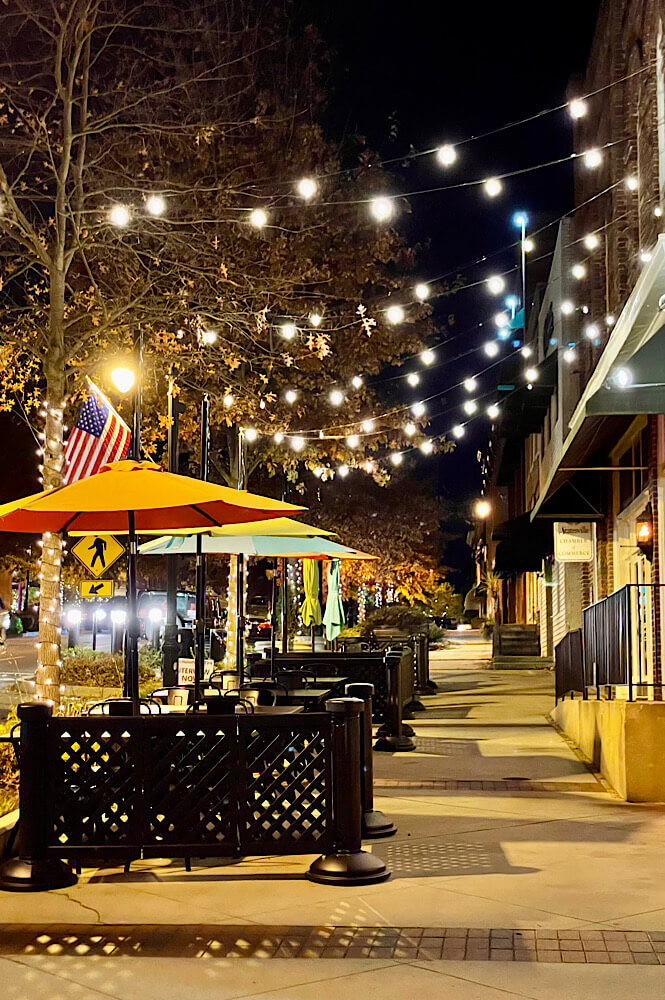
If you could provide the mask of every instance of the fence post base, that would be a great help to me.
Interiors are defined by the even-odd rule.
[[[37,859],[21,858],[10,858],[0,865],[0,890],[22,892],[38,892],[65,888],[75,885],[79,879],[65,863],[55,858]]]
[[[403,711],[407,711],[411,713],[416,712],[423,712],[426,710],[424,706],[421,701],[414,697],[407,704],[403,706]]]
[[[390,872],[383,861],[370,852],[361,851],[334,853],[319,857],[310,867],[307,876],[309,880],[321,884],[348,885],[374,884],[387,880],[390,876]]]
[[[381,736],[374,744],[374,750],[380,752],[401,752],[412,751],[416,749],[416,744],[414,739],[402,733],[398,734]]]
[[[362,831],[363,839],[375,839],[393,836],[397,831],[396,826],[379,810],[373,809],[364,811],[362,819]]]

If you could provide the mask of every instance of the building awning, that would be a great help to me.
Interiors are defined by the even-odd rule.
[[[539,516],[542,507],[576,468],[591,463],[589,459],[600,452],[601,436],[613,436],[616,443],[633,415],[665,412],[665,384],[660,384],[665,356],[665,316],[659,304],[665,291],[665,235],[659,235],[649,261],[645,264],[604,348],[599,360],[570,419],[568,433],[553,460],[531,516]],[[613,377],[620,368],[627,368],[632,376],[631,386],[622,390],[615,386]]]
[[[543,560],[553,553],[553,529],[551,521],[531,521],[531,513],[527,512],[519,517],[497,525],[493,531],[492,538],[498,541],[495,557],[494,572],[506,575],[512,575],[524,572],[536,572],[541,570]]]

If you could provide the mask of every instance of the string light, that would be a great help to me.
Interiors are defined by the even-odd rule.
[[[109,219],[112,224],[118,227],[124,227],[128,225],[131,217],[129,209],[125,205],[117,204],[112,207],[109,212]]]
[[[402,465],[403,457],[402,453],[398,452],[393,452],[390,456],[390,460],[394,466],[399,466],[401,463]]]
[[[363,378],[357,375],[352,378],[352,386],[357,389],[361,388],[363,384]]]
[[[202,335],[202,339],[203,343],[207,345],[211,345],[216,342],[217,338],[217,333],[213,330],[205,330]]]
[[[584,166],[588,169],[594,169],[600,166],[602,162],[602,155],[599,149],[591,149],[583,152],[583,160]]]
[[[492,404],[487,407],[486,413],[491,419],[495,419],[499,416],[500,410],[499,406],[496,404]]]
[[[329,394],[329,400],[332,405],[336,407],[341,406],[344,401],[344,394],[341,390],[337,389],[333,389]]]
[[[282,443],[284,439],[284,435],[283,433],[278,431],[274,434],[273,439],[277,445]]]
[[[561,312],[564,316],[568,316],[573,314],[575,310],[575,307],[573,302],[569,300],[563,300],[560,307]]]
[[[483,186],[485,192],[488,197],[496,197],[501,193],[503,186],[501,181],[497,178],[489,178],[484,181]]]
[[[260,229],[266,226],[268,222],[268,216],[265,210],[261,208],[255,208],[250,212],[249,217],[250,224],[255,228]]]
[[[414,293],[416,297],[420,301],[424,301],[428,298],[430,294],[430,290],[429,286],[425,283],[419,283],[415,286]]]
[[[426,409],[424,402],[417,402],[411,406],[411,412],[416,418],[420,418],[425,415]]]
[[[286,322],[281,325],[280,330],[282,337],[286,340],[291,340],[295,338],[297,334],[297,329],[296,325],[292,322]]]
[[[585,326],[584,330],[584,334],[587,338],[591,340],[595,340],[599,338],[600,333],[598,325],[594,323],[590,323]]]
[[[605,317],[605,324],[610,327],[614,325],[616,321],[615,316],[612,314],[607,314]]]
[[[223,397],[223,403],[225,408],[229,408],[233,405],[235,400],[233,395],[230,393],[226,393]]]
[[[472,377],[464,379],[463,386],[467,392],[472,392],[476,390],[478,385],[477,380]]]
[[[358,434],[353,434],[347,437],[346,442],[349,447],[353,449],[359,446],[360,440]]]
[[[247,441],[251,443],[255,442],[258,437],[258,431],[253,427],[249,427],[244,429],[244,436]]]
[[[511,331],[509,327],[505,327],[498,330],[498,336],[501,340],[505,340],[509,339],[511,335]]]
[[[434,352],[430,349],[427,349],[420,353],[420,358],[424,365],[430,365],[434,363],[436,357]]]
[[[625,183],[626,188],[630,191],[633,192],[637,190],[639,186],[639,179],[635,176],[630,176],[626,178]]]
[[[521,348],[520,352],[523,357],[528,359],[528,358],[532,356],[533,351],[532,350],[529,346],[523,346],[525,347]]]
[[[299,452],[303,450],[305,446],[305,440],[301,435],[297,435],[290,438],[290,445],[294,451]]]
[[[656,206],[653,211],[653,215],[657,218],[661,218],[663,213],[662,208],[661,206]]]
[[[407,375],[407,381],[409,385],[413,387],[417,386],[420,382],[420,377],[417,373],[413,372]]]
[[[463,405],[463,408],[468,415],[472,415],[476,412],[478,408],[477,403],[473,400],[466,400]]]
[[[344,464],[339,466],[337,471],[339,476],[345,478],[349,473],[349,465]]]
[[[524,375],[525,379],[530,383],[534,382],[539,378],[539,374],[536,368],[531,367],[525,370]]]
[[[510,321],[509,316],[504,312],[500,312],[494,316],[494,320],[495,324],[499,327],[504,327],[508,325]]]
[[[526,238],[522,244],[523,249],[525,253],[531,253],[535,248],[535,242],[530,238]]]
[[[563,360],[567,363],[572,363],[576,358],[576,352],[572,347],[568,347],[563,353]]]
[[[422,453],[428,455],[432,454],[433,450],[433,443],[430,439],[426,439],[420,443],[419,447]]]
[[[385,197],[376,197],[370,201],[370,209],[371,213],[377,221],[382,222],[389,220],[393,216],[394,210],[394,205],[392,199]]]
[[[386,318],[393,325],[401,323],[404,319],[405,314],[403,308],[398,305],[391,305],[386,311]]]
[[[492,358],[497,356],[499,352],[499,348],[498,344],[494,341],[490,341],[485,344],[483,349],[485,353],[488,357]]]
[[[600,244],[600,239],[598,235],[594,233],[591,233],[584,237],[583,241],[584,247],[590,251],[597,249]]]
[[[297,189],[298,194],[305,200],[308,201],[312,199],[316,194],[318,190],[318,186],[315,180],[309,177],[305,177],[298,182]]]
[[[489,292],[494,295],[501,294],[505,288],[505,282],[502,277],[495,275],[490,277],[485,281]]]
[[[586,101],[580,98],[575,98],[568,103],[568,110],[570,117],[574,120],[579,120],[587,114],[588,108]]]
[[[323,318],[321,314],[315,312],[309,315],[309,320],[310,324],[314,327],[318,327],[321,323]]]
[[[162,216],[166,210],[166,200],[160,195],[151,195],[146,202],[146,208],[149,214],[155,217]]]
[[[437,161],[444,166],[450,166],[456,161],[457,155],[455,147],[451,144],[445,144],[437,149],[436,155]]]
[[[452,427],[452,433],[455,438],[460,439],[464,436],[465,432],[464,425],[459,424]]]
[[[652,255],[650,251],[642,251],[639,256],[640,261],[643,263],[647,263],[652,260]]]
[[[375,427],[374,421],[370,419],[366,419],[362,422],[361,426],[364,433],[368,434],[373,432]]]
[[[587,271],[585,265],[581,263],[576,263],[571,269],[571,276],[577,280],[582,280],[586,275]]]
[[[298,392],[294,389],[291,388],[286,390],[285,395],[285,399],[287,403],[292,404],[297,400]]]
[[[415,425],[411,421],[404,426],[404,431],[406,435],[410,437],[414,435],[417,429]]]

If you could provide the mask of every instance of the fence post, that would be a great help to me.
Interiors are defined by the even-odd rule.
[[[326,884],[356,885],[377,883],[387,879],[391,875],[384,862],[370,852],[362,851],[362,811],[360,761],[360,713],[364,703],[358,699],[340,698],[326,701],[326,710],[331,714],[332,732],[332,805],[334,836],[332,852],[317,859],[310,867],[307,876],[311,881]]]
[[[18,705],[18,715],[21,723],[20,740],[20,768],[19,797],[20,811],[16,849],[17,857],[6,860],[0,867],[0,889],[12,891],[42,891],[63,888],[76,884],[77,878],[68,866],[58,859],[48,856],[47,851],[52,833],[52,794],[50,766],[53,758],[53,749],[48,735],[53,706],[43,701]]]
[[[417,696],[423,693],[419,689],[420,685],[418,648],[416,636],[410,636],[408,642],[404,644],[403,648],[409,650],[412,658],[410,677],[410,697],[403,705],[404,710],[411,713],[421,712],[425,712],[425,707]]]
[[[385,722],[378,730],[378,738],[373,750],[383,752],[410,751],[416,748],[415,742],[406,732],[402,721],[401,702],[401,681],[400,676],[401,654],[392,654],[388,653],[386,657],[386,669],[388,673],[388,686],[385,717]]]
[[[372,744],[372,696],[375,688],[371,683],[348,683],[345,688],[346,695],[363,701],[361,732],[361,786],[362,808],[362,836],[369,839],[390,836],[396,834],[396,827],[382,812],[374,809],[373,800],[373,767]]]

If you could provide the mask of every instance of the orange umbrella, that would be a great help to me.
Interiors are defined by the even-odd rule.
[[[301,511],[305,508],[208,482],[166,472],[154,463],[127,460],[103,466],[98,474],[0,506],[0,530],[23,532],[61,532],[73,529],[97,534],[129,530],[132,512],[135,532],[175,529],[203,528],[275,518]]]
[[[64,532],[74,528],[98,534],[126,530],[129,538],[127,589],[128,616],[125,646],[125,668],[124,691],[131,699],[134,715],[139,711],[138,677],[138,644],[139,626],[137,614],[136,579],[137,532],[186,528],[216,527],[224,524],[274,518],[301,511],[305,508],[185,476],[164,472],[156,463],[127,460],[102,466],[99,473],[59,488],[49,490],[0,506],[0,530],[24,532]]]

